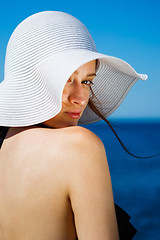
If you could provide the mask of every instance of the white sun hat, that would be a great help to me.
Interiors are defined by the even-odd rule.
[[[96,97],[93,101],[100,112],[106,117],[113,113],[121,103],[133,85],[139,79],[146,80],[148,75],[139,74],[127,63],[120,59],[110,56],[102,54],[97,52],[94,42],[87,28],[76,18],[66,13],[54,11],[45,11],[32,15],[19,24],[12,34],[7,46],[5,65],[5,70],[4,79],[0,85],[0,126],[8,126],[13,127],[34,125],[50,119],[57,115],[61,111],[62,99],[62,94],[65,84],[74,71],[82,65],[94,59],[99,59],[99,65],[92,89]],[[82,116],[78,122],[82,124],[86,124],[98,121],[102,119],[98,116],[87,106]]]

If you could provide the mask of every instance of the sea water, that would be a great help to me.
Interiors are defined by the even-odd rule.
[[[134,225],[138,232],[137,232],[133,240],[160,240],[160,156],[147,159],[139,159],[131,156],[125,152],[112,132],[105,122],[102,121],[96,124],[85,125],[85,127],[97,134],[103,142],[105,147],[111,175],[114,198],[115,202],[127,212],[131,217],[130,222]],[[149,156],[160,152],[160,122],[134,122],[113,122],[113,127],[129,151],[136,155],[143,156]]]

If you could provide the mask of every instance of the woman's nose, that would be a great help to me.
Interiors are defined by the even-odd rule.
[[[77,84],[72,90],[69,95],[69,101],[73,104],[82,105],[86,105],[84,104],[88,103],[89,95],[89,94],[90,93],[86,92],[86,88],[85,90],[82,85],[80,86]]]

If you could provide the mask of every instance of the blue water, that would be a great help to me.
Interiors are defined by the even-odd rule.
[[[102,121],[100,123],[84,126],[86,127],[98,135],[104,143],[105,147],[111,175],[114,197],[115,202],[125,210],[131,217],[131,222],[139,232],[135,235],[134,240],[160,240],[160,156],[148,159],[137,159],[127,154],[123,149],[112,132],[107,125],[107,124]],[[151,122],[147,123],[131,123],[127,122],[113,123],[116,131],[127,147],[132,153],[142,156],[148,156],[156,153],[160,153],[160,123],[155,123]]]

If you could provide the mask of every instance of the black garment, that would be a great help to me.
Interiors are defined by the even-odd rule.
[[[0,127],[0,149],[2,145],[2,144],[9,129],[8,127]]]
[[[121,208],[116,204],[115,203],[115,208],[117,220],[118,225],[119,235],[120,240],[131,240],[133,238],[137,231],[129,221],[131,217]]]
[[[115,205],[116,215],[117,219],[119,234],[120,240],[131,240],[133,238],[137,231],[136,230],[133,226],[129,221],[131,217],[121,208],[116,204]],[[9,128],[7,127],[0,127],[0,149],[4,140]],[[76,240],[78,240],[77,238]]]

